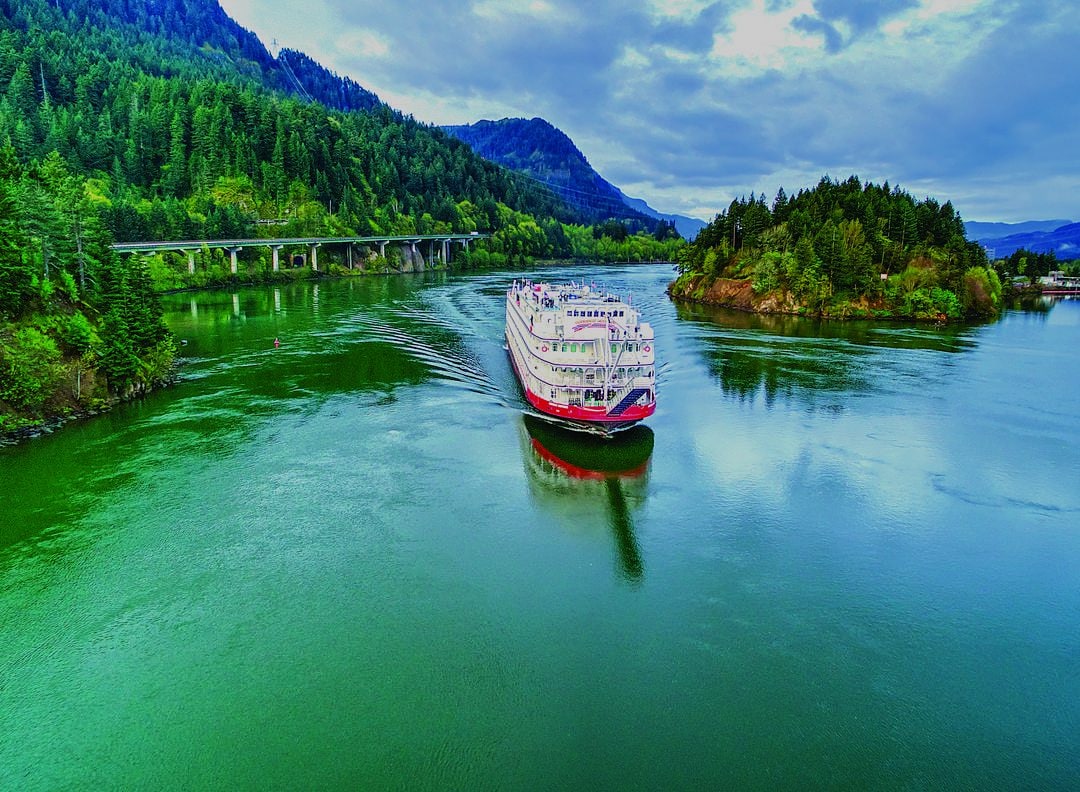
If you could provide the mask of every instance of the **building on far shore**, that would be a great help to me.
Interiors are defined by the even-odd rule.
[[[1067,276],[1061,271],[1052,271],[1046,276],[1040,277],[1039,281],[1044,289],[1057,289],[1080,290],[1080,277],[1071,276]]]

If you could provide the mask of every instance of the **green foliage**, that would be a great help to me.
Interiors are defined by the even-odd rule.
[[[160,340],[152,347],[143,351],[140,361],[140,367],[141,381],[151,384],[155,384],[165,382],[171,377],[177,352],[174,338],[170,336]]]
[[[65,346],[81,355],[89,351],[94,344],[98,342],[96,330],[83,313],[77,311],[61,320],[57,329],[59,337]]]
[[[13,146],[0,146],[0,314],[7,322],[0,326],[0,420],[5,427],[19,426],[43,417],[46,411],[66,411],[83,396],[67,382],[68,367],[92,366],[99,359],[112,385],[119,390],[138,383],[167,364],[171,349],[160,306],[144,261],[140,258],[121,259],[109,250],[111,240],[99,214],[111,204],[101,194],[100,178],[86,179],[72,173],[65,160],[54,151],[24,167],[12,159]],[[99,326],[102,315],[109,319]]]
[[[58,386],[61,376],[60,353],[54,341],[35,327],[25,327],[14,330],[9,336],[0,337],[0,402],[5,402],[14,409],[37,414]]]
[[[101,331],[101,345],[97,351],[101,369],[109,379],[110,387],[115,391],[120,391],[132,382],[139,367],[139,360],[135,353],[135,348],[126,322],[119,307],[114,307],[104,318]]]
[[[793,253],[783,253],[770,250],[762,255],[758,260],[754,268],[753,277],[753,290],[758,293],[764,293],[787,287],[788,280],[787,276],[789,269],[792,269],[795,258]]]
[[[996,272],[992,269],[984,267],[972,267],[964,273],[963,305],[967,314],[974,316],[993,316],[1000,310],[1002,303],[1002,284]]]
[[[1009,257],[995,261],[993,266],[1000,278],[1006,281],[1011,281],[1015,278],[1023,277],[1030,283],[1035,283],[1039,278],[1047,275],[1052,271],[1059,270],[1061,265],[1053,251],[1043,253],[1031,251],[1022,248],[1013,252]]]
[[[188,281],[177,266],[170,266],[165,260],[164,256],[159,254],[147,257],[146,264],[154,290],[160,292],[180,289],[188,285]]]

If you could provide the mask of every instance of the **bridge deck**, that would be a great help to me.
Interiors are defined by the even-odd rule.
[[[460,234],[409,235],[401,236],[380,235],[376,236],[287,238],[214,240],[159,241],[112,244],[111,248],[119,252],[144,252],[199,250],[204,247],[216,249],[238,249],[250,247],[291,246],[307,246],[337,243],[417,243],[423,241],[467,241],[488,238],[491,234],[483,233]]]

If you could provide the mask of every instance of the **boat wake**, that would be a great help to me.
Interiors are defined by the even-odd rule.
[[[390,317],[360,316],[354,320],[356,327],[362,331],[361,342],[378,342],[390,345],[422,364],[434,376],[454,387],[485,396],[507,407],[509,402],[505,390],[491,377],[480,356],[463,339],[456,326],[435,314],[410,308],[396,310]],[[402,319],[400,326],[394,319]]]

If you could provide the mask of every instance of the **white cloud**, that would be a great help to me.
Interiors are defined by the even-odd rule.
[[[730,19],[731,30],[715,36],[710,58],[722,66],[728,76],[749,76],[765,70],[805,66],[821,49],[820,38],[797,30],[791,25],[796,18],[813,13],[813,0],[798,0],[793,5],[771,10],[765,0],[753,0],[749,5],[734,13]]]
[[[389,55],[391,51],[390,43],[383,37],[373,30],[361,29],[348,30],[334,40],[334,44],[338,52],[367,57],[383,58]]]
[[[472,13],[484,20],[498,23],[510,16],[524,16],[542,19],[554,19],[557,15],[557,9],[545,0],[532,0],[528,2],[520,2],[516,0],[482,0],[472,6]]]

